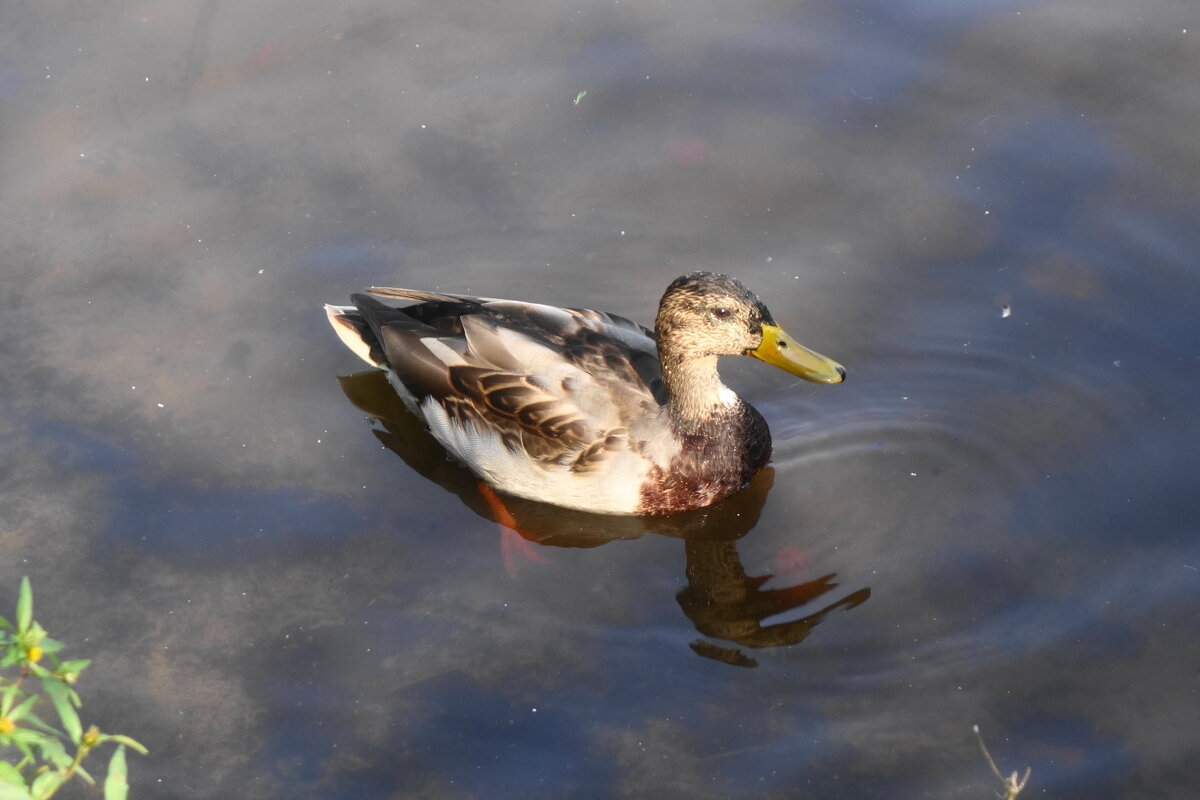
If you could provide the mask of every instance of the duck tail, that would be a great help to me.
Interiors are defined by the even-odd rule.
[[[352,306],[337,306],[327,303],[324,307],[329,321],[336,334],[349,349],[371,366],[381,367],[381,353],[376,336],[358,309]]]

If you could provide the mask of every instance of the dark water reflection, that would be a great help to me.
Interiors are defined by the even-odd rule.
[[[545,546],[586,548],[652,533],[685,540],[687,587],[677,594],[679,605],[701,633],[753,648],[788,646],[800,643],[832,610],[854,608],[871,596],[866,587],[822,608],[806,609],[806,617],[764,625],[764,619],[799,610],[837,587],[833,573],[792,585],[765,587],[774,575],[747,576],[735,543],[758,525],[762,509],[773,483],[774,469],[762,470],[744,491],[709,508],[663,517],[632,517],[589,514],[514,498],[506,498],[503,511],[492,507],[480,492],[478,481],[470,472],[451,460],[415,416],[407,412],[381,371],[372,371],[341,379],[342,389],[353,403],[383,427],[374,434],[385,447],[400,456],[414,470],[452,492],[477,513],[499,524],[506,570],[515,580],[518,558],[544,564],[549,559],[526,545],[524,539]],[[740,666],[755,667],[758,662],[736,649],[697,640],[690,645],[700,655]],[[803,552],[793,548],[781,550],[782,567],[791,573],[808,571]]]
[[[115,7],[38,4],[9,9],[0,37],[0,249],[4,274],[0,380],[0,594],[11,604],[21,574],[33,578],[39,620],[94,663],[82,686],[87,717],[148,742],[153,755],[132,761],[133,797],[988,797],[997,788],[970,734],[978,722],[1005,772],[1033,765],[1030,793],[1064,798],[1196,796],[1200,584],[1195,399],[1200,383],[1200,147],[1200,47],[1192,3],[924,2],[839,4],[511,4],[506,6],[184,2]],[[759,292],[787,330],[850,368],[846,385],[814,388],[731,358],[722,375],[765,414],[775,437],[774,470],[720,508],[666,520],[616,520],[514,503],[523,538],[503,535],[471,478],[431,443],[370,375],[335,380],[357,366],[327,327],[319,307],[370,285],[405,285],[597,307],[648,322],[664,285],[691,268],[731,271]]]

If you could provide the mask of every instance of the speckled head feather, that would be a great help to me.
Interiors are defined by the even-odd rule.
[[[665,358],[690,358],[741,354],[758,347],[762,339],[762,324],[775,324],[770,312],[758,297],[737,280],[726,275],[709,272],[693,272],[678,278],[669,285],[661,300],[655,326],[660,355]]]

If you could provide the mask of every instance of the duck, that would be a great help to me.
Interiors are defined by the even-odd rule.
[[[661,515],[707,507],[741,490],[771,459],[771,436],[764,416],[720,380],[717,360],[724,355],[749,355],[808,381],[833,385],[846,379],[844,366],[798,343],[778,325],[763,302],[734,277],[712,272],[691,272],[672,281],[662,296],[652,330],[621,316],[594,310],[404,288],[374,287],[350,296],[350,305],[325,305],[328,320],[342,342],[368,365],[382,370],[408,410],[419,417],[450,455],[480,478],[484,489],[587,512],[620,515]]]

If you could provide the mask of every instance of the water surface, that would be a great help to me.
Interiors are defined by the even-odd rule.
[[[235,4],[208,1],[105,8],[54,3],[9,10],[0,43],[2,242],[6,301],[0,351],[0,592],[11,606],[21,574],[33,578],[39,620],[95,665],[84,676],[85,717],[148,743],[152,755],[131,760],[133,797],[397,797],[990,797],[997,788],[970,732],[979,723],[1005,772],[1031,765],[1033,796],[1193,798],[1200,648],[1196,390],[1200,387],[1198,68],[1200,28],[1186,3],[1157,0],[1126,9],[1087,2],[708,4],[637,3]],[[753,287],[796,338],[848,365],[848,383],[814,387],[747,360],[726,360],[722,373],[772,424],[774,469],[717,509],[666,520],[613,520],[514,502],[528,540],[499,529],[467,473],[444,455],[329,330],[320,308],[368,285],[401,285],[603,308],[649,323],[663,286],[692,268],[731,272]]]

